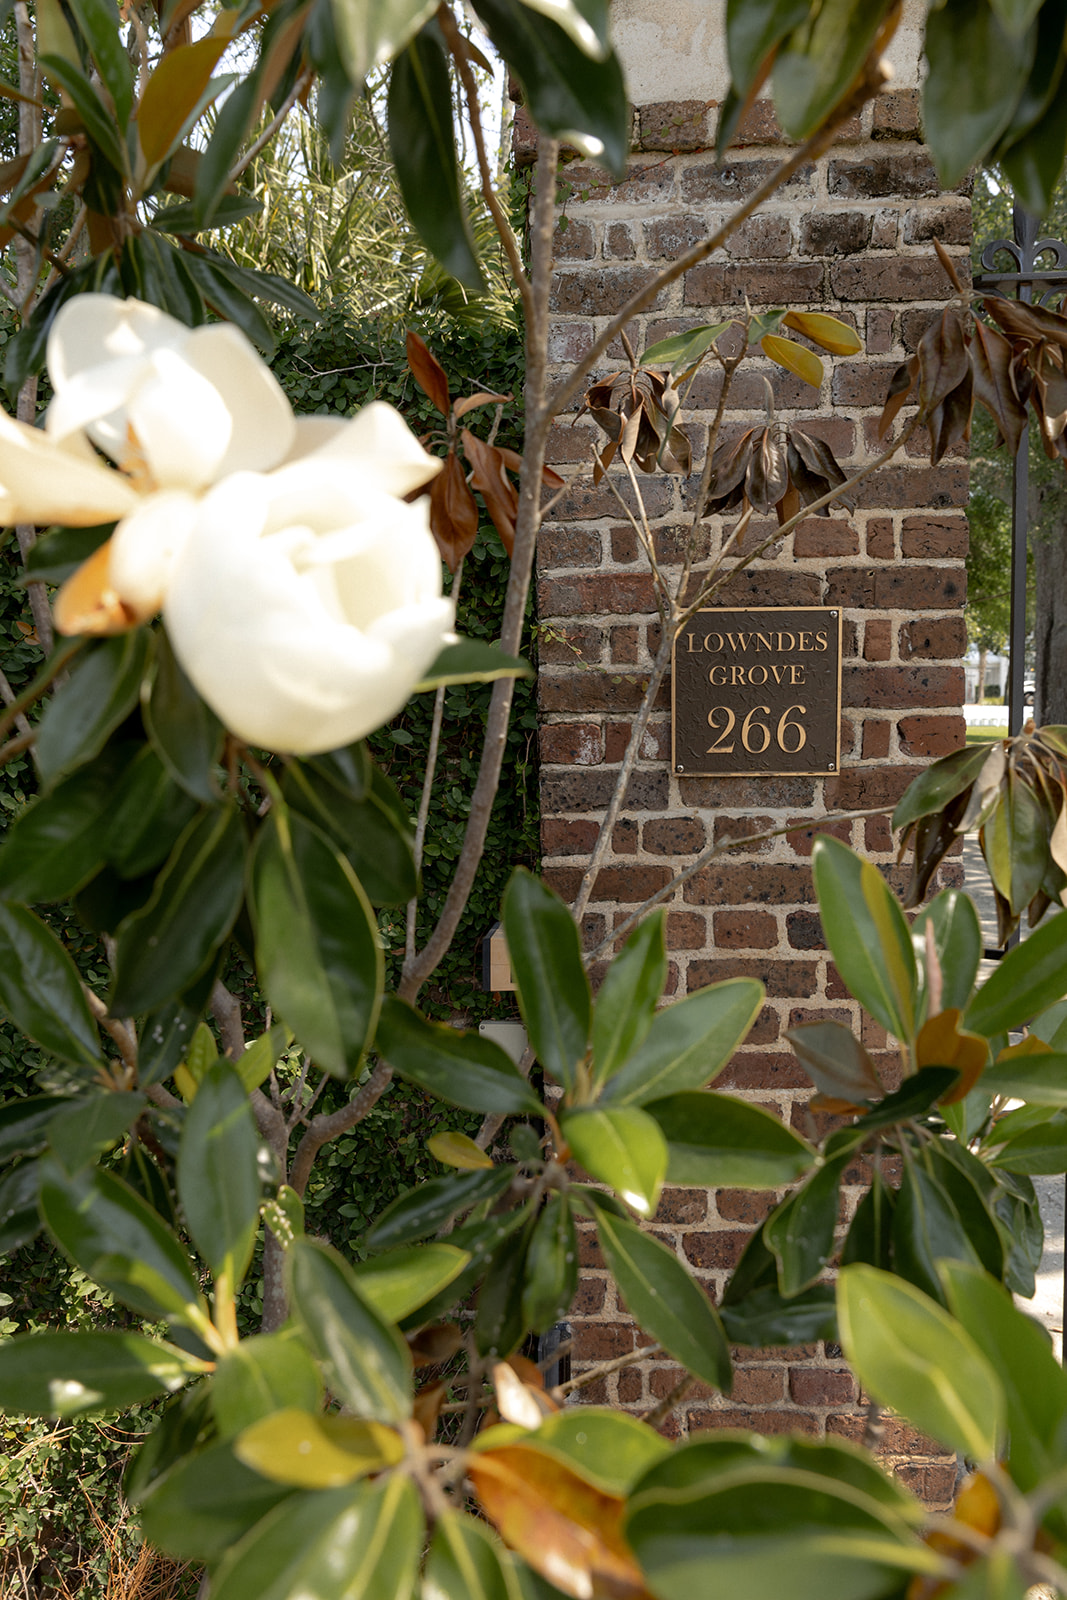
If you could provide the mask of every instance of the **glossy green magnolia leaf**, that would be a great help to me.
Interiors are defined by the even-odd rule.
[[[566,1198],[557,1193],[549,1195],[532,1232],[526,1260],[525,1280],[522,1292],[522,1309],[525,1322],[535,1332],[542,1333],[566,1317],[576,1292],[578,1276],[578,1244],[571,1208]]]
[[[9,1168],[0,1179],[0,1258],[34,1239],[41,1230],[42,1224],[38,1207],[39,1163],[36,1159],[22,1160]]]
[[[47,1144],[49,1126],[56,1114],[73,1105],[79,1105],[83,1102],[62,1095],[41,1095],[10,1100],[0,1106],[0,1163],[6,1162],[19,1155],[36,1154],[42,1151]]]
[[[605,60],[610,50],[608,19],[608,0],[524,0],[525,4],[557,23],[583,52],[595,60]]]
[[[890,0],[826,0],[817,10],[809,10],[807,20],[786,37],[775,56],[773,74],[775,107],[781,124],[791,138],[802,139],[816,128],[851,87],[872,47],[890,5]]]
[[[841,1251],[841,1264],[845,1265],[858,1261],[887,1271],[891,1270],[891,1230],[896,1193],[884,1180],[880,1168],[874,1167],[871,1185],[857,1206]]]
[[[731,1344],[762,1349],[775,1346],[795,1347],[821,1340],[837,1341],[837,1325],[834,1289],[829,1285],[816,1285],[787,1299],[774,1284],[751,1291],[734,1302],[721,1305],[720,1316],[726,1335]]]
[[[840,1022],[830,1021],[802,1023],[786,1031],[786,1036],[793,1048],[801,1065],[818,1090],[824,1095],[862,1105],[864,1101],[880,1098],[883,1092],[881,1083],[869,1054],[850,1028]]]
[[[960,890],[950,888],[942,891],[916,916],[911,929],[918,967],[919,981],[919,1018],[924,1021],[929,1010],[929,989],[926,966],[927,929],[931,929],[941,980],[940,1004],[934,1011],[954,1008],[964,1011],[971,997],[984,945],[979,919],[973,901]]]
[[[925,51],[928,70],[923,92],[923,126],[943,188],[952,188],[986,152],[1008,126],[1032,68],[1038,31],[1032,26],[1018,34],[1007,30],[988,1],[947,0],[926,19]]]
[[[162,1316],[199,1324],[207,1311],[189,1258],[175,1235],[166,1227],[152,1207],[115,1175],[97,1167],[69,1177],[54,1163],[42,1164],[40,1203],[43,1218],[61,1248],[79,1268],[132,1309],[156,1321]]]
[[[423,1579],[420,1600],[517,1600],[517,1592],[511,1556],[484,1521],[459,1512],[449,1511],[438,1517]]]
[[[41,57],[41,67],[67,94],[73,102],[89,140],[105,163],[117,174],[125,173],[129,166],[125,146],[114,118],[86,74],[74,64],[58,55],[46,54]],[[98,176],[97,181],[108,182],[107,172]]]
[[[520,677],[531,678],[535,676],[533,667],[524,659],[503,654],[496,645],[461,636],[455,643],[445,645],[413,692],[423,692],[440,686],[474,682],[490,682],[503,677]]]
[[[352,1269],[327,1245],[304,1238],[295,1240],[285,1256],[290,1302],[308,1345],[324,1368],[329,1388],[359,1417],[388,1423],[403,1421],[411,1412],[411,1356],[405,1343],[361,1292]]]
[[[372,1482],[359,1482],[344,1488],[298,1494],[268,1516],[233,1547],[211,1578],[211,1600],[297,1600],[301,1595],[323,1600],[411,1600],[424,1534],[423,1516],[417,1492],[410,1478],[394,1474]]]
[[[170,1344],[132,1332],[37,1332],[0,1342],[0,1409],[9,1414],[48,1416],[75,1416],[90,1411],[117,1410],[178,1390],[194,1376],[207,1370],[207,1364]]]
[[[1057,916],[1045,921],[1001,960],[992,975],[979,989],[965,1012],[962,1025],[968,1030],[990,1037],[1019,1026],[1057,1001],[1067,992],[1067,918]]]
[[[369,761],[359,767],[356,782],[346,778],[336,762],[321,757],[313,761],[293,761],[288,765],[281,787],[289,807],[320,827],[345,855],[370,900],[376,904],[404,903],[419,891],[414,855],[414,834],[408,814],[390,781]]]
[[[36,750],[39,772],[46,789],[99,754],[111,733],[121,724],[137,704],[141,682],[149,658],[151,635],[143,627],[101,642],[85,652],[71,669],[69,680],[48,703],[37,729]]]
[[[838,1210],[838,1189],[843,1172],[850,1158],[844,1155],[827,1162],[804,1187],[771,1214],[764,1227],[763,1238],[777,1259],[779,1288],[786,1297],[797,1294],[815,1282],[831,1260],[834,1249],[834,1234]]]
[[[408,1004],[393,995],[384,998],[376,1033],[376,1048],[401,1075],[449,1104],[481,1113],[529,1113],[541,1115],[543,1103],[501,1047],[474,1031],[463,1031],[429,1021]]]
[[[450,1244],[470,1255],[470,1263],[442,1291],[403,1319],[402,1326],[405,1332],[439,1321],[456,1306],[465,1304],[482,1280],[495,1252],[528,1221],[524,1208],[515,1208],[510,1211],[492,1215],[484,1220],[463,1224],[449,1235]]]
[[[997,1372],[1005,1396],[1011,1478],[1025,1494],[1033,1491],[1062,1460],[1063,1421],[1067,1413],[1067,1375],[1055,1358],[1046,1332],[1031,1318],[1016,1308],[1006,1290],[977,1268],[956,1262],[943,1262],[940,1271],[949,1308]]]
[[[204,1422],[193,1413],[188,1429],[178,1429],[176,1461],[153,1481],[138,1484],[139,1522],[144,1538],[177,1559],[213,1562],[222,1558],[241,1537],[283,1501],[297,1499],[294,1490],[263,1478],[237,1459],[230,1442],[212,1443],[205,1449],[195,1449],[197,1435]]]
[[[733,87],[741,100],[747,97],[767,59],[785,37],[807,20],[810,8],[807,0],[727,0],[726,17],[727,52]]]
[[[115,782],[133,747],[123,746],[105,752],[98,760],[57,784],[50,793],[39,798],[15,818],[6,833],[0,857],[0,897],[29,904],[46,903],[71,898],[93,875],[104,862],[106,838],[114,799]]]
[[[110,1149],[128,1130],[137,1119],[147,1102],[142,1093],[114,1091],[94,1094],[70,1102],[52,1118],[48,1128],[48,1137],[51,1150],[66,1172],[72,1174]]]
[[[757,980],[742,978],[716,983],[672,1004],[657,1013],[642,1044],[609,1081],[600,1097],[601,1104],[644,1104],[683,1090],[702,1088],[724,1068],[753,1023],[763,1001],[764,987]]]
[[[415,1248],[397,1249],[354,1264],[353,1269],[360,1293],[387,1323],[398,1323],[432,1299],[456,1279],[472,1259],[468,1252],[448,1243],[428,1243]]]
[[[597,1223],[599,1241],[609,1269],[638,1324],[691,1373],[709,1385],[728,1393],[733,1383],[729,1348],[718,1316],[703,1289],[689,1275],[687,1269],[670,1249],[632,1224],[601,1211]]]
[[[952,1202],[971,1247],[982,1267],[1000,1281],[1005,1269],[1005,1239],[994,1209],[1002,1192],[995,1173],[960,1141],[940,1139],[932,1142],[927,1154],[933,1173]],[[959,1260],[970,1259],[970,1251],[957,1252]]]
[[[1007,1140],[991,1158],[993,1166],[1008,1172],[1030,1175],[1052,1175],[1067,1172],[1067,1113],[1058,1111],[1036,1126],[1023,1129]],[[1002,1119],[993,1137],[996,1142],[1002,1137],[1007,1119]]]
[[[244,892],[245,832],[237,808],[229,805],[201,811],[180,835],[147,903],[124,920],[117,932],[113,991],[109,1003],[113,1015],[128,1016],[147,1012],[176,998],[206,971],[229,934],[240,907]]]
[[[225,1277],[230,1294],[236,1291],[250,1262],[258,1224],[261,1189],[257,1164],[259,1142],[249,1100],[235,1068],[225,1059],[216,1061],[203,1076],[184,1120],[176,1170],[177,1188],[189,1233],[215,1278]]]
[[[893,1213],[891,1228],[893,1263],[895,1272],[934,1299],[941,1300],[942,1292],[935,1262],[946,1257],[978,1264],[978,1257],[957,1211],[944,1187],[922,1167],[919,1161],[912,1159],[905,1163]]]
[[[501,1165],[488,1170],[470,1172],[431,1180],[401,1195],[389,1205],[368,1231],[365,1242],[372,1250],[381,1251],[424,1238],[435,1232],[454,1217],[482,1201],[496,1198],[508,1188],[517,1170],[513,1166]]]
[[[1000,797],[979,835],[984,855],[995,887],[1017,916],[1021,913],[1037,893],[1046,874],[1049,862],[1048,825],[1043,805],[1034,791],[1009,768]]]
[[[231,1439],[260,1420],[288,1407],[296,1407],[306,1412],[318,1411],[322,1397],[322,1384],[314,1361],[292,1329],[244,1338],[218,1361],[211,1386],[211,1403],[220,1439]]]
[[[660,364],[669,365],[672,377],[676,377],[697,362],[731,325],[728,321],[704,326],[657,342],[646,348],[642,355],[642,364]],[[790,4],[804,3],[804,0],[789,0]]]
[[[357,0],[336,0],[332,8],[335,33],[342,61],[353,85],[360,86],[371,71],[397,55],[432,16],[435,9],[434,0],[384,0],[374,5],[359,4]]]
[[[535,1433],[512,1424],[502,1424],[480,1431],[471,1447],[477,1452],[516,1442],[547,1456],[576,1471],[582,1478],[606,1494],[625,1497],[650,1469],[673,1453],[665,1438],[632,1415],[602,1407],[583,1406],[563,1410],[545,1417]]]
[[[898,803],[891,820],[893,831],[902,830],[922,817],[942,810],[950,801],[970,787],[978,777],[991,752],[983,746],[969,746],[956,751],[930,764],[911,783]]]
[[[981,1087],[986,1094],[1020,1099],[1032,1105],[1067,1109],[1067,1052],[1056,1051],[1043,1055],[1023,1055],[995,1063],[982,1074]]]
[[[629,1506],[624,1532],[654,1593],[663,1600],[693,1600],[693,1596],[719,1591],[765,1597],[787,1594],[794,1600],[869,1600],[896,1591],[908,1572],[941,1575],[945,1561],[924,1544],[894,1507],[835,1477],[829,1462],[820,1471],[741,1461],[687,1487],[639,1487]]]
[[[565,904],[531,873],[520,868],[513,873],[503,899],[502,918],[523,1016],[533,1048],[544,1069],[566,1088],[574,1087],[577,1068],[588,1050],[592,1010],[590,987],[582,959],[579,932]]]
[[[478,0],[476,9],[495,46],[522,85],[531,117],[547,134],[565,139],[621,177],[625,167],[630,138],[629,108],[622,72],[614,52],[594,61],[553,21],[516,0]]]
[[[268,1479],[302,1489],[329,1489],[339,1487],[395,1464],[404,1457],[404,1445],[395,1430],[378,1423],[293,1407],[282,1408],[249,1425],[234,1443],[236,1457]]]
[[[1007,1406],[1000,1378],[969,1332],[934,1301],[909,1284],[861,1263],[842,1268],[838,1281],[838,1315],[842,1347],[861,1382],[880,1403],[889,1406],[943,1444],[981,1462],[993,1458],[1003,1437]]]
[[[376,1023],[382,985],[383,961],[373,908],[347,862],[316,828],[277,804],[261,830],[253,853],[252,902],[258,975],[276,1015],[280,1015],[318,1066],[336,1076],[345,1077],[357,1070]]]
[[[908,1041],[914,1034],[918,976],[909,928],[899,905],[878,870],[832,836],[822,834],[815,841],[812,852],[812,868],[825,936],[844,982],[863,1006],[897,1038]]]
[[[196,801],[177,785],[152,748],[145,745],[112,790],[110,817],[104,843],[104,855],[123,878],[136,878],[156,867],[167,858],[183,830],[197,812]]]
[[[443,267],[466,288],[481,293],[484,284],[460,183],[453,128],[453,105],[447,57],[438,37],[431,29],[423,28],[395,59],[390,72],[387,111],[389,146],[404,202],[417,231]]]
[[[478,1294],[474,1334],[476,1349],[481,1356],[505,1359],[517,1348],[530,1330],[524,1317],[523,1298],[527,1251],[536,1216],[533,1207],[518,1209],[522,1230],[514,1238],[515,1229],[501,1230],[502,1236],[489,1257]]]
[[[57,584],[62,583],[110,537],[114,527],[112,522],[91,527],[55,528],[41,533],[25,557],[22,585],[35,581]]]
[[[817,1152],[782,1122],[780,1118],[758,1107],[715,1091],[688,1091],[649,1103],[645,1110],[658,1124],[669,1146],[668,1179],[673,1183],[712,1187],[775,1188],[794,1183],[812,1168]]]
[[[594,1006],[592,1042],[594,1083],[603,1083],[640,1046],[649,1031],[666,978],[667,968],[664,929],[665,912],[658,908],[636,928],[609,967],[601,985]]]
[[[1053,204],[1055,192],[1061,178],[1067,153],[1067,101],[1060,91],[1062,76],[1046,109],[1037,123],[1003,149],[1011,130],[1002,138],[999,162],[1020,205],[1036,215],[1046,214]],[[1040,37],[1034,63],[1042,57]]]
[[[604,1109],[586,1109],[564,1114],[561,1120],[562,1130],[575,1158],[592,1177],[608,1185],[631,1208],[648,1219],[655,1211],[667,1172],[668,1154],[666,1141],[655,1120],[636,1106]]]
[[[103,1059],[97,1030],[85,999],[77,969],[55,934],[25,907],[0,901],[0,1008],[23,1034],[62,1059],[84,1065],[98,1066]]]
[[[175,781],[195,799],[205,804],[213,804],[219,796],[213,769],[220,758],[224,730],[218,719],[198,695],[175,657],[167,635],[163,632],[157,641],[153,674],[145,680],[141,695],[144,723],[154,750]]]
[[[249,1093],[263,1083],[277,1063],[287,1043],[287,1031],[276,1024],[248,1045],[239,1060],[233,1064],[244,1090]]]
[[[827,1158],[847,1150],[857,1148],[875,1131],[924,1115],[955,1081],[958,1076],[955,1068],[937,1067],[924,1067],[904,1080],[901,1088],[888,1095],[854,1124],[831,1134],[824,1145],[824,1154]]]

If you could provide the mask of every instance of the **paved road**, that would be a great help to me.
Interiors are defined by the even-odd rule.
[[[1021,1308],[1038,1317],[1052,1335],[1057,1354],[1062,1360],[1064,1292],[1064,1204],[1065,1182],[1063,1177],[1035,1178],[1045,1229],[1045,1251],[1038,1279],[1036,1295],[1032,1301],[1019,1301]],[[978,907],[987,949],[997,945],[995,906],[988,876],[975,835],[964,840],[964,861],[966,888]],[[986,977],[994,968],[994,962],[983,963],[982,974]]]

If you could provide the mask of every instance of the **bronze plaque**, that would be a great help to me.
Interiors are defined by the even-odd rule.
[[[841,614],[837,608],[710,608],[696,613],[675,641],[672,670],[672,762],[675,775],[756,776],[836,773],[839,765]]]

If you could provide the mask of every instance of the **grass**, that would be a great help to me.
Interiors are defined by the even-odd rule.
[[[999,726],[985,725],[968,728],[966,735],[966,741],[968,745],[977,744],[1008,738],[1008,725]]]

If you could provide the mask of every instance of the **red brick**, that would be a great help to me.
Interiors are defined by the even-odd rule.
[[[643,223],[646,252],[649,258],[667,261],[674,261],[708,236],[709,229],[705,218],[701,214],[684,213],[659,218]]]
[[[574,724],[555,724],[542,727],[539,736],[540,755],[542,762],[575,765],[598,765],[604,758],[604,732],[598,724],[586,723]]]
[[[962,205],[924,208],[907,212],[904,221],[904,241],[909,244],[922,244],[937,239],[944,244],[967,246],[971,244],[973,230],[970,205]]]
[[[779,777],[775,778],[683,778],[678,781],[683,805],[702,808],[730,809],[753,806],[784,807],[808,806],[814,802],[815,782],[807,777]]]
[[[594,331],[591,324],[568,322],[550,324],[548,340],[548,356],[550,361],[562,363],[571,363],[581,360],[591,348],[594,342]]]
[[[692,877],[684,887],[684,900],[693,905],[792,905],[813,903],[814,896],[809,869],[799,864],[743,863],[724,863],[716,861]]]
[[[622,1370],[618,1375],[618,1397],[620,1402],[624,1404],[634,1404],[643,1398],[643,1386],[641,1373],[636,1368],[628,1368]]]
[[[798,910],[788,914],[786,919],[787,939],[792,948],[805,950],[826,949],[825,940],[820,919],[817,913],[807,910]]]
[[[718,956],[714,961],[690,961],[688,980],[690,989],[731,978],[754,978],[763,983],[769,997],[799,999],[815,996],[818,988],[818,970],[815,963],[795,959],[775,960]]]
[[[935,467],[919,468],[897,462],[889,464],[857,486],[856,493],[857,508],[883,510],[888,507],[903,509],[929,507],[939,510],[966,505],[969,489],[969,475],[966,463],[958,461],[946,461]]]
[[[868,520],[866,532],[866,547],[869,557],[880,560],[895,560],[895,546],[892,520],[887,517],[875,517]]]
[[[751,102],[741,118],[733,143],[735,147],[789,142],[783,132],[776,116],[773,103],[769,98],[761,97]]]
[[[894,313],[885,307],[872,307],[867,310],[866,323],[866,338],[865,343],[868,354],[887,354],[892,350]]]
[[[852,406],[884,406],[890,382],[898,363],[885,363],[866,361],[839,361],[834,365],[831,389],[833,401],[837,404]]]
[[[652,578],[648,573],[632,574],[615,573],[586,577],[564,577],[544,580],[540,587],[539,609],[542,616],[598,615],[606,613],[622,614],[652,611],[655,605]]]
[[[637,853],[639,841],[639,825],[634,819],[621,819],[612,830],[611,845],[612,851],[617,855],[631,855]]]
[[[898,724],[902,748],[905,754],[911,756],[942,756],[962,747],[966,740],[966,725],[962,716],[941,716],[923,717],[915,716],[902,719]]]
[[[555,624],[542,629],[539,641],[539,654],[542,667],[552,664],[562,664],[572,666],[579,660],[588,663],[599,663],[603,649],[604,636],[601,630],[593,625],[581,623],[570,623],[566,625]]]
[[[599,811],[607,806],[618,775],[610,770],[565,770],[542,777],[542,807],[545,812]],[[666,808],[669,796],[669,778],[667,772],[655,773],[636,772],[627,788],[625,802],[628,810],[648,810],[660,812]]]
[[[909,610],[946,609],[964,605],[966,597],[966,572],[962,566],[943,567],[912,566],[905,568],[879,570],[875,575],[875,604],[880,608]]]
[[[539,534],[537,551],[538,569],[542,571],[548,569],[600,566],[602,558],[601,538],[599,532],[571,528],[567,526],[549,525]]]
[[[559,261],[588,260],[594,258],[596,251],[595,238],[591,227],[587,223],[575,221],[563,215],[557,225],[553,240],[553,250],[554,258]]]
[[[610,628],[609,637],[609,650],[610,658],[613,663],[628,664],[636,664],[638,657],[638,630],[636,625],[624,625]]]
[[[912,655],[930,659],[956,659],[963,655],[966,648],[966,624],[963,617],[957,615],[945,618],[917,619],[902,626],[899,633],[898,646],[901,657],[906,659]]]
[[[794,555],[799,558],[859,555],[859,539],[855,529],[849,522],[813,517],[798,525],[794,532]]]
[[[667,1187],[663,1191],[656,1218],[659,1223],[672,1223],[691,1226],[706,1219],[708,1210],[708,1190],[701,1188]]]
[[[673,911],[667,913],[666,926],[666,937],[667,949],[675,951],[698,949],[703,949],[707,943],[707,925],[705,917],[697,913]]]
[[[791,831],[785,837],[795,853],[805,857],[810,857],[816,837],[820,834],[829,834],[845,843],[851,843],[851,821],[821,822],[808,823],[805,819],[788,819],[795,824],[796,831]]]
[[[806,1406],[838,1406],[856,1403],[856,1385],[851,1373],[846,1370],[794,1367],[789,1372],[789,1393],[795,1403]]]
[[[760,1366],[751,1368],[735,1367],[733,1388],[731,1394],[732,1401],[737,1404],[754,1405],[774,1405],[782,1402],[785,1397],[785,1372],[779,1367]]]
[[[963,669],[958,666],[915,665],[888,665],[866,668],[851,664],[842,671],[842,699],[845,706],[871,709],[924,707],[935,708],[963,704]]]
[[[864,660],[877,662],[888,660],[891,654],[892,642],[892,627],[888,619],[880,618],[867,618],[864,627]]]
[[[665,163],[632,163],[621,180],[594,165],[576,162],[567,166],[563,178],[580,200],[592,200],[638,209],[671,199],[674,187],[674,171]]]
[[[643,759],[668,761],[670,757],[670,728],[668,723],[657,724],[653,722],[646,730],[641,742],[640,754]],[[605,762],[617,763],[622,760],[629,743],[632,732],[632,723],[610,722],[605,729]]]
[[[832,212],[815,210],[803,219],[800,242],[801,252],[806,255],[827,256],[848,255],[866,249],[870,243],[872,219],[870,215],[862,211]]]
[[[810,1091],[811,1083],[800,1067],[795,1056],[784,1052],[768,1052],[746,1049],[735,1054],[731,1061],[715,1081],[716,1089],[758,1091],[802,1088]],[[779,1020],[777,1013],[772,1013],[774,1029],[773,1039],[777,1039]],[[754,1042],[754,1033],[749,1033],[747,1044]]]
[[[692,100],[649,103],[638,108],[638,148],[644,151],[662,151],[675,152],[703,149],[708,145],[708,114],[713,102]]]
[[[770,913],[754,911],[719,911],[714,914],[713,920],[715,944],[717,948],[771,949],[777,945],[779,937],[777,921]]]
[[[604,1268],[606,1264],[600,1250],[595,1229],[580,1227],[577,1231],[579,1263],[584,1268]]]
[[[754,159],[736,161],[725,164],[709,161],[684,168],[681,177],[681,191],[684,203],[697,203],[711,200],[735,202],[750,196],[780,165],[778,160]],[[812,189],[815,171],[814,165],[809,163],[799,169],[779,192],[783,195]],[[783,303],[789,302],[790,296],[782,295]]]
[[[582,716],[600,710],[623,712],[639,707],[648,679],[640,673],[586,673],[540,673],[538,681],[538,695],[542,711],[576,712]],[[670,702],[665,693],[657,703],[665,708]]]
[[[557,313],[600,316],[616,314],[634,295],[653,283],[656,274],[644,266],[612,267],[600,266],[589,271],[571,270],[557,272],[553,282],[550,295],[550,309]],[[666,291],[661,289],[651,305],[663,305]]]
[[[716,1231],[689,1233],[683,1236],[682,1242],[686,1257],[692,1266],[704,1269],[734,1269],[749,1237],[746,1232],[720,1230]]]
[[[920,93],[915,88],[881,93],[873,101],[872,139],[893,139],[920,138]]]
[[[816,1419],[791,1409],[773,1410],[754,1410],[732,1406],[727,1402],[720,1409],[688,1412],[688,1418],[691,1437],[708,1428],[746,1429],[765,1434],[778,1434],[796,1432],[817,1436],[820,1430]]]
[[[788,218],[780,215],[758,214],[747,220],[727,242],[726,249],[729,256],[735,259],[754,260],[783,259],[789,255],[792,243],[792,233]]]
[[[772,833],[778,825],[777,819],[769,815],[749,815],[716,817],[714,838],[716,846]],[[745,845],[746,854],[767,854],[773,848],[774,840],[767,838],[758,843]]]
[[[636,255],[636,247],[632,228],[627,223],[615,222],[609,224],[605,231],[605,243],[604,250],[605,256],[623,259],[633,259]]]
[[[542,818],[541,829],[542,850],[545,856],[560,855],[588,855],[595,844],[599,831],[599,825],[591,821],[571,821],[551,816]]]
[[[661,818],[645,823],[643,829],[643,847],[649,853],[674,857],[697,854],[704,849],[706,842],[706,831],[703,823],[695,818]]]
[[[779,262],[766,265],[759,264],[729,265],[706,262],[689,269],[684,278],[684,300],[687,305],[741,306],[745,303],[746,294],[751,304],[787,303],[797,305],[821,302],[825,297],[824,266],[813,263]]]
[[[964,516],[942,518],[930,517],[905,517],[902,525],[901,548],[903,556],[911,558],[930,558],[965,557],[969,543],[969,526]]]
[[[888,817],[874,817],[866,819],[864,826],[865,849],[868,854],[886,853],[894,849],[894,841]]]
[[[568,490],[552,513],[558,522],[586,521],[619,516],[619,504],[614,494],[605,484],[596,489],[586,480]],[[664,477],[652,479],[645,477],[641,490],[645,511],[651,519],[669,515],[674,502],[674,480]],[[627,479],[620,473],[615,481],[623,501],[630,509],[634,510],[634,495]]]
[[[667,867],[626,865],[617,867],[605,867],[597,876],[593,890],[593,900],[622,903],[640,903],[653,895],[667,883],[672,875]]]
[[[579,1282],[574,1301],[572,1302],[571,1315],[576,1318],[595,1316],[601,1312],[606,1295],[606,1280],[582,1275]]]
[[[891,727],[888,721],[864,720],[863,728],[862,755],[864,759],[883,759],[888,756]]]
[[[742,1223],[754,1228],[764,1221],[778,1201],[774,1193],[734,1189],[724,1189],[716,1192],[716,1204],[719,1214],[723,1219]]]
[[[860,160],[834,159],[828,163],[828,182],[831,195],[869,199],[902,197],[937,196],[940,192],[940,184],[928,155],[909,152],[905,154],[867,156]],[[908,296],[893,295],[893,299],[906,299]]]

